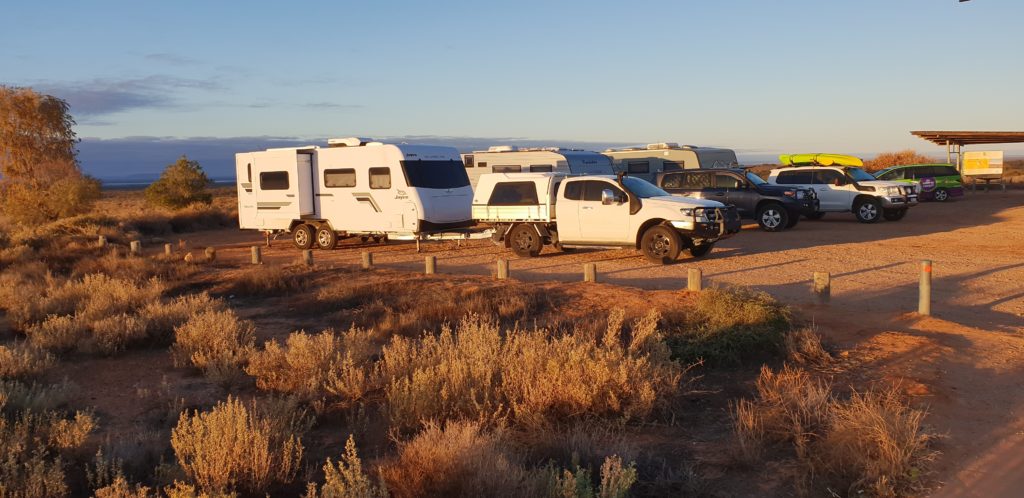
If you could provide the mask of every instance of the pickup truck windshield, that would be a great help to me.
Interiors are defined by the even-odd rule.
[[[467,173],[462,162],[454,160],[415,160],[411,161],[401,161],[407,184],[411,187],[438,189],[458,188],[470,185]]]
[[[845,169],[849,176],[855,181],[872,181],[878,179],[861,169],[856,167],[849,167]]]
[[[647,198],[664,196],[668,196],[672,195],[660,188],[644,180],[633,177],[623,177],[623,185],[631,192],[639,198]]]
[[[748,181],[755,185],[759,185],[767,183],[766,181],[761,178],[757,175],[751,172],[747,172],[746,177]]]

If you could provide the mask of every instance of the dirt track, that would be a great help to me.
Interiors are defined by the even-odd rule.
[[[969,194],[965,200],[944,204],[927,203],[914,208],[903,221],[866,225],[856,222],[851,214],[830,214],[819,222],[803,221],[790,232],[770,234],[748,224],[739,236],[720,243],[708,257],[698,260],[683,258],[677,264],[664,267],[650,264],[632,250],[591,250],[562,255],[549,248],[538,258],[521,259],[487,241],[427,243],[419,255],[412,243],[391,243],[385,246],[346,243],[335,252],[316,251],[317,264],[359,264],[361,250],[373,251],[375,265],[395,269],[422,270],[424,254],[437,256],[439,273],[492,274],[496,258],[510,258],[513,279],[579,281],[583,262],[597,262],[600,281],[649,289],[678,289],[684,287],[687,269],[696,266],[703,270],[707,285],[734,284],[759,288],[795,305],[807,319],[813,320],[827,339],[859,363],[872,379],[900,381],[919,403],[931,407],[930,423],[947,436],[939,445],[943,454],[937,465],[938,479],[946,484],[936,496],[1016,496],[1024,486],[1024,413],[1024,191]],[[197,234],[189,239],[193,246],[217,245],[219,259],[240,262],[248,261],[248,246],[262,242],[259,234],[221,231]],[[921,259],[934,261],[932,318],[916,316],[918,268]],[[808,285],[814,270],[832,273],[832,304],[814,304]],[[299,253],[286,241],[277,241],[264,255],[269,264],[294,263]]]

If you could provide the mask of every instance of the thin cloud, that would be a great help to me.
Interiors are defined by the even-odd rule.
[[[179,66],[191,66],[199,64],[199,61],[194,59],[170,53],[151,53],[144,56],[145,59],[170,65]]]
[[[311,103],[304,104],[304,107],[315,109],[360,109],[366,107],[359,104],[342,104],[330,102],[313,102]]]
[[[141,108],[172,107],[176,105],[175,93],[181,90],[195,89],[209,91],[221,90],[222,86],[214,80],[190,79],[159,75],[155,75],[142,78],[126,79],[98,79],[64,82],[41,82],[31,85],[38,90],[65,99],[69,104],[74,115],[84,117],[106,115]]]

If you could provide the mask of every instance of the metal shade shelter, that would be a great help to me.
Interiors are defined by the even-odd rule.
[[[947,162],[952,163],[952,155],[956,153],[956,163],[957,171],[961,170],[962,147],[966,145],[1015,143],[1024,143],[1024,132],[982,131],[911,131],[912,134],[941,146],[945,145],[947,149]]]

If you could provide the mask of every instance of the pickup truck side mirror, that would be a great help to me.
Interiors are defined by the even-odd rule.
[[[601,193],[601,201],[603,205],[610,205],[616,202],[615,194],[612,190],[608,189],[604,189]]]

